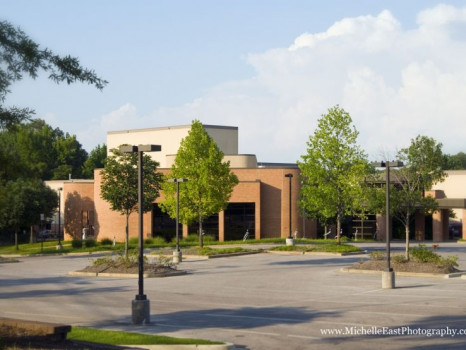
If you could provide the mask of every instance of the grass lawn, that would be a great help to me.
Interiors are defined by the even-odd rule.
[[[269,250],[276,251],[292,251],[313,252],[318,252],[341,253],[345,253],[360,252],[361,250],[360,248],[355,246],[342,243],[338,244],[332,241],[331,243],[317,243],[309,245],[280,246]]]
[[[120,331],[103,330],[99,329],[82,327],[73,327],[67,337],[68,339],[115,345],[146,345],[179,344],[202,345],[224,344],[222,343],[199,339],[181,338],[176,338],[165,336],[154,335],[137,333]]]
[[[55,240],[29,244],[20,244],[17,251],[14,245],[6,245],[0,246],[0,255],[16,254],[25,255],[50,254],[85,253],[113,251],[118,252],[124,250],[124,243],[119,242],[114,246],[110,244],[103,244],[100,242],[91,242],[96,246],[82,247],[73,247],[71,241],[61,241],[63,249],[59,251],[55,248],[59,242]],[[356,247],[349,246],[345,244],[337,245],[334,240],[328,239],[301,239],[296,239],[296,244],[295,248],[289,248],[285,246],[276,249],[281,250],[294,250],[340,252],[357,251]],[[214,255],[248,251],[247,249],[237,247],[235,248],[218,248],[212,249],[207,247],[200,249],[193,236],[181,240],[180,244],[184,254],[201,255]],[[221,242],[210,240],[204,242],[204,246],[217,246],[237,244],[245,244],[249,245],[262,244],[285,244],[285,238],[269,238],[258,240],[253,239]],[[148,238],[143,246],[147,249],[156,249],[162,252],[166,250],[171,252],[175,246],[174,242],[167,243],[159,238]],[[129,249],[134,249],[138,247],[137,239],[131,238],[129,244]]]

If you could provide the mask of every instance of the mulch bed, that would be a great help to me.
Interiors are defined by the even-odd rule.
[[[403,262],[399,263],[392,260],[391,265],[394,271],[399,272],[429,273],[448,274],[460,271],[459,270],[443,266],[439,266],[435,264],[431,263],[422,263],[411,260],[408,262]],[[376,270],[381,271],[385,270],[387,266],[387,262],[384,260],[370,260],[366,261],[362,261],[355,264],[350,267],[354,269],[369,270]]]
[[[102,264],[93,266],[95,265],[88,266],[78,272],[82,272],[103,273],[101,272],[110,273],[132,274],[136,274],[139,272],[139,268],[137,264],[132,266],[126,266],[122,264]],[[178,271],[177,269],[169,266],[165,266],[157,264],[149,264],[147,262],[144,266],[144,272],[147,273],[165,275],[170,275],[170,274]]]

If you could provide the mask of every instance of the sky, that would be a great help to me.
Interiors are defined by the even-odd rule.
[[[57,85],[42,74],[36,79],[25,78],[13,85],[4,103],[8,106],[30,107],[51,126],[74,135],[88,152],[98,145],[106,142],[106,133],[112,131],[190,124],[195,118],[205,124],[235,126],[239,127],[239,153],[256,154],[259,162],[296,162],[306,153],[308,138],[313,135],[319,118],[337,104],[349,113],[359,134],[358,142],[372,161],[392,156],[418,135],[430,136],[443,144],[443,152],[451,154],[466,152],[466,4],[463,0],[432,1],[428,0],[167,0],[0,0],[0,18],[18,26],[40,45],[58,54],[77,56],[82,65],[92,69],[109,83],[102,91],[85,84]]]

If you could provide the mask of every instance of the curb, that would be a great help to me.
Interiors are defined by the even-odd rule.
[[[459,278],[466,279],[466,272],[460,272],[448,274],[432,273],[426,273],[404,272],[398,272],[394,271],[396,276],[413,277],[419,277],[442,278],[446,279],[453,278]],[[377,275],[381,275],[383,271],[377,270],[367,270],[348,268],[342,268],[340,271],[348,273],[371,274]]]
[[[155,350],[188,350],[192,349],[201,350],[235,350],[236,348],[234,344],[226,343],[227,344],[205,345],[181,345],[183,344],[175,345],[177,344],[171,345],[119,345],[128,349],[134,348],[138,349]]]
[[[207,255],[182,255],[182,259],[198,259],[205,260],[218,258],[229,257],[257,254],[264,252],[265,251],[248,251],[250,252],[245,252],[229,253],[225,254]],[[170,258],[173,256],[171,255],[161,255],[164,257]],[[149,258],[150,260],[150,255]]]
[[[288,255],[311,255],[332,256],[342,256],[357,255],[361,255],[368,254],[364,251],[358,252],[336,253],[328,252],[318,252],[292,251],[267,251],[267,253],[275,254]]]
[[[139,274],[110,273],[100,272],[90,272],[72,271],[67,273],[69,276],[92,277],[103,277],[126,278],[131,278],[135,279],[139,277]],[[143,276],[145,278],[159,278],[175,276],[180,276],[188,273],[185,271],[175,271],[177,272],[165,273],[144,273]]]

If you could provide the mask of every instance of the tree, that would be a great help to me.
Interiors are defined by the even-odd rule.
[[[414,139],[412,139],[409,147],[400,150],[397,155],[398,159],[404,162],[404,167],[392,172],[391,177],[391,181],[394,185],[390,198],[392,215],[404,225],[406,238],[405,258],[409,261],[410,221],[413,214],[418,210],[424,213],[431,213],[436,210],[438,205],[436,201],[433,197],[425,196],[425,192],[431,189],[434,184],[443,181],[446,175],[442,168],[444,161],[444,156],[442,152],[442,144],[437,142],[432,138],[425,136],[418,136]]]
[[[15,106],[6,108],[2,105],[5,99],[6,95],[10,92],[9,88],[13,83],[22,79],[25,74],[34,79],[38,76],[38,71],[44,71],[49,73],[49,78],[56,83],[66,82],[68,85],[77,81],[94,85],[100,90],[104,88],[107,82],[96,75],[94,71],[82,67],[77,58],[69,56],[62,57],[53,53],[51,50],[41,48],[20,29],[15,27],[7,21],[0,21],[0,70],[0,129],[5,128],[9,128],[30,118],[35,112],[28,108],[20,108]]]
[[[462,170],[466,169],[466,155],[464,152],[460,152],[455,155],[451,155],[445,154],[444,156],[444,160],[443,169],[446,170]]]
[[[88,157],[84,163],[82,173],[83,178],[90,179],[94,179],[94,169],[100,168],[104,168],[107,155],[107,148],[105,144],[97,145],[90,153]]]
[[[162,177],[161,173],[157,172],[158,162],[151,159],[149,155],[143,154],[143,172],[144,170],[143,185],[144,195],[143,208],[138,208],[138,153],[125,154],[116,149],[111,150],[113,155],[107,158],[106,165],[102,172],[101,189],[101,197],[109,203],[112,210],[117,211],[126,217],[125,242],[125,256],[128,257],[129,216],[134,212],[141,210],[145,212],[152,210],[153,203],[159,194]]]
[[[300,207],[307,213],[312,213],[321,218],[335,218],[337,226],[337,242],[340,243],[341,223],[345,215],[351,214],[359,207],[363,197],[363,190],[361,184],[369,170],[365,154],[357,144],[358,133],[352,123],[352,119],[348,113],[337,105],[329,109],[327,114],[323,115],[319,120],[317,128],[307,143],[307,154],[302,156],[302,162],[297,162],[302,174],[303,185],[301,189]]]
[[[57,207],[58,197],[57,193],[47,186],[39,179],[19,179],[15,181],[8,181],[1,186],[0,193],[2,193],[2,199],[0,207],[0,228],[13,229],[15,236],[15,244],[17,250],[18,248],[18,234],[21,229],[40,223],[41,214],[44,214],[45,218],[50,218]]]
[[[53,128],[40,119],[34,119],[27,123],[19,125],[9,130],[0,131],[0,144],[5,146],[5,149],[0,149],[0,158],[4,157],[6,161],[0,165],[0,173],[10,173],[15,178],[19,176],[36,177],[43,180],[58,179],[67,179],[70,173],[75,178],[80,178],[84,162],[87,158],[87,152],[82,148],[81,144],[77,141],[76,136],[65,133],[58,128]],[[15,177],[13,169],[19,170]]]
[[[203,247],[202,222],[206,218],[225,209],[234,187],[238,182],[236,175],[230,172],[229,162],[223,162],[224,154],[218,147],[214,140],[208,135],[200,121],[194,120],[187,137],[182,140],[169,175],[170,178],[185,178],[189,181],[183,184],[183,189],[180,194],[180,222],[187,224],[194,222],[199,222],[199,238],[200,246]],[[162,185],[165,199],[160,205],[163,211],[172,217],[176,218],[176,184],[165,181]]]

